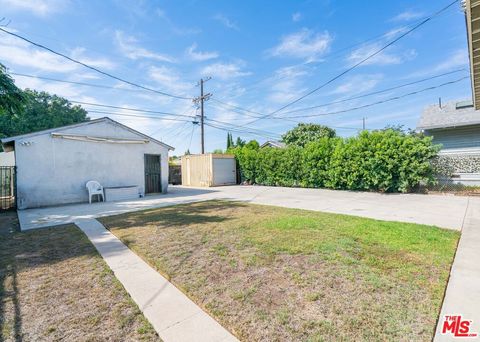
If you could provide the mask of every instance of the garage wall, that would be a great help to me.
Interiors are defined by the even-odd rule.
[[[236,184],[236,161],[234,158],[230,157],[227,158],[213,157],[213,185],[217,186],[222,185],[229,185]]]
[[[236,163],[234,155],[220,154],[200,154],[198,155],[187,155],[182,157],[182,185],[191,186],[207,187],[214,186],[236,184]]]
[[[144,191],[144,154],[161,154],[161,164],[162,190],[166,193],[168,185],[168,148],[152,141],[145,144],[121,144],[100,142],[78,141],[57,138],[53,138],[50,133],[36,136],[15,141],[15,149],[17,169],[17,197],[19,209],[88,201],[88,196],[85,187],[85,183],[90,180],[97,180],[104,186],[138,185],[142,194]],[[106,121],[102,121],[91,124],[62,130],[55,133],[65,133],[117,138],[136,139],[142,139],[142,137],[112,122]]]
[[[194,186],[207,187],[212,185],[213,178],[212,173],[212,155],[210,154],[198,155],[187,155],[183,156],[181,160],[182,170],[182,185],[190,186]]]

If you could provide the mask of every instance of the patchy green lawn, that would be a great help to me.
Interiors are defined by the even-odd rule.
[[[51,228],[19,233],[8,233],[0,234],[0,341],[58,341],[62,340],[77,341],[97,341],[101,340],[120,341],[144,340],[153,341],[159,340],[153,328],[145,318],[84,234],[74,224],[61,227]],[[0,216],[0,221],[8,218]]]
[[[460,233],[421,225],[380,221],[356,217],[293,209],[217,201],[210,201],[131,213],[99,219],[104,225],[136,252],[174,283],[241,339],[247,341],[301,340],[306,341],[341,340],[399,340],[431,341],[449,272]]]

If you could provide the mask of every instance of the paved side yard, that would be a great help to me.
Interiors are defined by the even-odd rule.
[[[129,296],[84,234],[72,224],[67,226],[19,233],[9,233],[6,224],[2,229],[5,234],[0,234],[0,341],[96,341],[100,340],[121,341],[160,341],[158,335]],[[0,221],[10,220],[0,213]]]
[[[469,197],[440,195],[398,194],[386,194],[315,189],[252,186],[240,186],[218,187],[205,189],[170,186],[168,194],[148,197],[132,201],[99,203],[91,205],[87,204],[70,205],[48,208],[23,210],[19,211],[19,217],[22,229],[29,229],[72,222],[80,219],[91,218],[113,215],[145,209],[206,200],[223,199],[278,206],[352,215],[377,219],[433,225],[440,227],[459,230],[461,229],[468,205]]]
[[[249,341],[392,340],[431,341],[456,246],[460,234],[456,231],[408,223],[389,222],[351,216],[227,201],[209,201],[123,214],[98,219],[130,248],[181,289],[242,340]]]

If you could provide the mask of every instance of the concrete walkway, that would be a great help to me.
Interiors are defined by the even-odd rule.
[[[104,227],[101,223],[94,219],[83,219],[75,222],[88,237],[119,280],[164,341],[186,342],[197,341],[220,341],[238,341],[236,338],[174,286],[127,247]]]
[[[101,217],[139,210],[192,202],[217,199],[244,201],[254,203],[345,214],[384,220],[399,221],[432,225],[445,228],[460,230],[462,226],[468,203],[468,197],[441,195],[400,194],[386,194],[330,190],[253,186],[235,186],[208,188],[190,188],[175,186],[169,188],[169,193],[165,195],[151,196],[131,201],[68,205],[64,206],[36,209],[18,210],[21,226],[23,230],[73,222],[80,219]]]
[[[471,332],[478,334],[476,338],[480,339],[480,198],[471,198],[470,202],[454,262],[452,266],[450,277],[445,296],[435,336],[434,341],[454,341],[453,334],[441,335],[444,320],[446,315],[461,315],[462,319],[471,321]]]

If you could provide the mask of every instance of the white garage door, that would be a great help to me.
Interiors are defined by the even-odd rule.
[[[219,185],[236,184],[236,166],[235,159],[231,158],[213,158],[213,181],[214,185]]]

